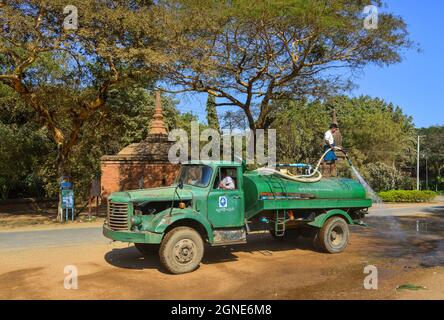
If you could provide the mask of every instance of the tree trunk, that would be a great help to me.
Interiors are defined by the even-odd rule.
[[[57,221],[58,221],[62,222],[63,220],[62,195],[60,185],[62,181],[63,177],[67,175],[66,164],[66,158],[62,148],[60,147],[58,148],[57,163],[57,170],[59,178],[59,191],[57,217]]]

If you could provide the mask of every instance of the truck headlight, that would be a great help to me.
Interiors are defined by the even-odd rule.
[[[131,224],[135,226],[138,225],[140,225],[142,223],[142,219],[141,216],[132,216],[130,219]]]

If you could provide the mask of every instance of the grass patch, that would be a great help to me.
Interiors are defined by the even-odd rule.
[[[399,286],[395,289],[400,290],[410,290],[414,291],[423,290],[427,290],[427,288],[423,286],[411,284],[404,284]]]

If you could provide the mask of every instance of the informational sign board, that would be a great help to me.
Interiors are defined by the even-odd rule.
[[[60,184],[60,188],[63,190],[67,189],[71,189],[72,187],[72,183],[70,182],[63,182]]]
[[[67,176],[62,176],[60,182],[60,189],[63,190],[68,189],[72,189],[72,186],[71,177]]]
[[[62,208],[65,209],[74,209],[74,194],[73,190],[63,190],[61,191],[62,197]]]

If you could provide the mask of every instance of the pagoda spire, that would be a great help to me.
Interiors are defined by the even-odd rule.
[[[163,118],[161,102],[161,98],[160,91],[155,91],[155,108],[152,122],[151,123],[150,128],[149,135],[167,135],[167,132],[165,124]]]

